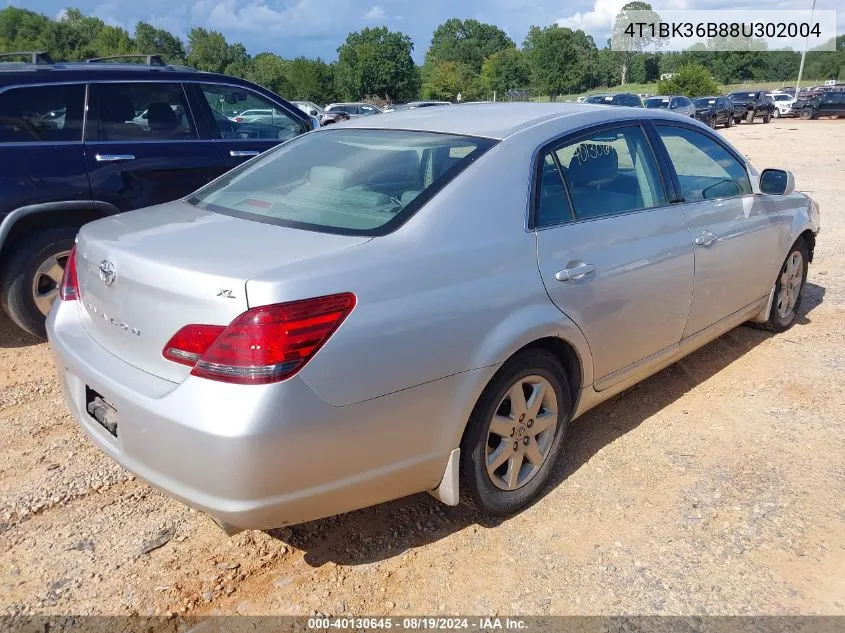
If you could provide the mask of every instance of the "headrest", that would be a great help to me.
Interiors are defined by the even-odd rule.
[[[570,161],[566,175],[570,183],[574,187],[595,186],[613,181],[617,177],[618,165],[618,155],[616,149],[609,144],[585,143],[580,145]]]
[[[326,188],[343,189],[348,188],[352,183],[352,173],[349,169],[329,166],[313,166],[309,172],[309,181],[312,185],[326,187]]]
[[[150,129],[155,130],[172,130],[179,125],[178,117],[169,104],[162,102],[155,102],[149,104],[147,112],[147,119]]]
[[[110,123],[121,123],[131,121],[135,116],[135,111],[132,101],[128,96],[121,94],[111,94],[101,99],[100,105],[102,111],[100,115],[102,121]]]

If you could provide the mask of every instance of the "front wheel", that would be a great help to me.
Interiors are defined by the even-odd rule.
[[[763,118],[763,122],[767,124],[769,123],[772,117],[772,113],[770,111],[766,113]]]
[[[733,117],[731,117],[729,116],[726,121],[725,126],[725,127],[729,128],[733,126],[734,121]]]
[[[813,112],[811,108],[805,108],[801,110],[799,115],[802,120],[808,120],[812,119],[813,115]]]
[[[545,350],[531,349],[516,355],[502,367],[484,391],[473,411],[461,443],[461,473],[463,481],[461,488],[465,501],[485,514],[496,516],[507,516],[523,509],[536,499],[549,478],[552,468],[562,449],[563,439],[571,412],[571,402],[567,375],[558,359]]]
[[[799,239],[792,247],[781,268],[775,285],[774,294],[769,318],[764,325],[765,328],[775,332],[781,332],[791,328],[796,319],[802,301],[808,270],[808,249],[804,239]]]
[[[777,119],[781,117],[781,115],[780,110],[777,109],[772,112],[772,116]]]
[[[754,110],[750,111],[746,114],[746,122],[749,124],[753,124],[754,118]]]

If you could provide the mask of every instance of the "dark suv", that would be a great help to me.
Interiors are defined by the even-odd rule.
[[[0,63],[0,290],[0,303],[14,323],[35,336],[44,337],[44,319],[56,296],[67,257],[79,228],[86,222],[108,215],[170,201],[187,195],[247,159],[320,124],[272,92],[240,79],[166,64],[158,56],[143,56],[140,63],[117,63],[111,57],[76,63],[53,63],[46,54],[33,53],[26,62]],[[268,111],[271,117],[237,117],[246,110]]]
[[[798,114],[800,118],[806,120],[822,116],[845,116],[845,91],[839,90],[830,90],[818,96],[808,99],[802,99],[795,102],[792,107],[794,112]]]
[[[584,99],[583,103],[590,104],[638,107],[643,107],[642,99],[638,95],[630,93],[613,93],[611,94],[598,94],[592,95]]]
[[[769,123],[776,109],[775,101],[764,91],[743,91],[732,93],[728,96],[734,107],[734,122],[738,123],[743,119],[750,124],[757,118],[762,117],[764,123]]]

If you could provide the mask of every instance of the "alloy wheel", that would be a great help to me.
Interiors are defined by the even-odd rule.
[[[71,251],[61,251],[49,257],[39,265],[35,272],[32,282],[32,298],[39,311],[46,316],[49,312],[59,293],[59,289],[70,252]]]
[[[508,491],[517,490],[529,482],[539,471],[549,455],[558,425],[558,398],[554,388],[546,378],[538,375],[531,375],[519,379],[509,388],[499,403],[489,424],[486,453],[486,464],[488,476],[497,488]]]
[[[780,289],[777,298],[777,306],[778,316],[782,319],[788,318],[794,310],[799,298],[803,282],[804,264],[802,254],[796,250],[787,259],[781,271],[780,284]]]

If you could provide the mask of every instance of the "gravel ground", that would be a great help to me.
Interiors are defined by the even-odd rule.
[[[530,509],[508,520],[492,524],[463,507],[446,508],[424,494],[322,521],[270,532],[246,532],[229,539],[206,517],[162,496],[99,453],[67,414],[46,346],[26,338],[0,317],[0,614],[467,614],[845,614],[845,413],[845,288],[840,271],[845,267],[845,225],[841,203],[845,171],[845,122],[778,120],[768,124],[741,125],[723,132],[761,168],[778,165],[794,170],[799,187],[820,201],[823,226],[799,324],[779,337],[743,326],[581,418],[572,426],[565,455],[548,494]]]

